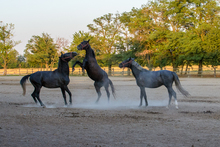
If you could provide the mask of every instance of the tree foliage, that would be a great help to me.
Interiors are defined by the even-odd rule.
[[[156,1],[151,1],[139,8],[134,8],[129,12],[125,12],[121,14],[114,14],[110,13],[94,19],[92,23],[87,25],[89,32],[80,31],[73,34],[73,39],[70,46],[65,45],[65,40],[59,39],[56,41],[57,46],[54,45],[53,40],[48,34],[42,34],[42,36],[33,36],[27,45],[25,50],[28,63],[34,66],[42,64],[51,64],[57,57],[57,50],[68,51],[75,51],[79,53],[75,60],[82,60],[85,55],[85,51],[78,51],[76,46],[84,40],[90,39],[90,44],[95,52],[98,63],[102,66],[108,66],[111,72],[111,65],[116,65],[121,61],[129,57],[135,57],[139,64],[148,66],[151,69],[155,67],[159,67],[162,68],[168,65],[172,65],[174,71],[179,67],[183,68],[186,64],[186,71],[189,65],[195,64],[198,65],[199,71],[201,73],[203,65],[210,65],[215,66],[220,65],[220,53],[219,49],[220,43],[219,37],[220,31],[220,8],[215,0],[197,0],[193,1],[189,0],[154,0]],[[51,41],[45,42],[45,38]]]
[[[56,45],[53,40],[50,36],[50,35],[46,33],[42,33],[42,36],[31,36],[33,37],[29,40],[27,45],[26,46],[25,52],[25,56],[27,59],[28,63],[34,66],[40,65],[42,67],[44,64],[47,69],[48,69],[50,65],[51,69],[58,60],[58,57],[59,55],[57,51]]]
[[[0,56],[2,61],[0,62],[2,67],[4,68],[4,75],[7,75],[7,68],[9,61],[13,62],[12,61],[14,57],[14,56],[11,55],[16,52],[13,48],[15,46],[19,43],[20,43],[20,41],[16,41],[18,42],[12,40],[13,35],[14,25],[12,24],[3,24],[3,22],[0,22]]]

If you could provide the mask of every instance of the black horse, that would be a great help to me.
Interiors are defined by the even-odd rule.
[[[69,52],[71,53],[66,53],[61,55],[59,58],[58,68],[56,70],[52,71],[39,71],[29,75],[24,76],[20,81],[20,83],[23,89],[23,95],[25,95],[26,91],[26,81],[29,77],[30,81],[34,87],[35,88],[33,93],[31,95],[36,103],[37,103],[37,99],[39,101],[40,105],[45,107],[45,106],[40,99],[39,93],[40,94],[41,87],[43,86],[47,88],[61,88],[65,104],[67,106],[65,90],[69,95],[70,99],[69,100],[70,104],[72,104],[72,97],[71,99],[72,94],[71,93],[67,86],[68,85],[70,81],[69,76],[69,67],[68,62],[78,54],[75,52]]]
[[[122,68],[127,67],[131,69],[134,76],[136,80],[137,85],[140,87],[140,106],[142,105],[142,101],[143,97],[144,97],[146,104],[147,107],[148,105],[147,98],[145,90],[145,87],[150,88],[155,88],[159,87],[163,85],[167,88],[169,95],[169,101],[168,106],[169,106],[171,101],[172,95],[175,99],[175,103],[177,110],[178,108],[178,104],[176,94],[172,87],[173,81],[175,81],[175,84],[177,88],[181,93],[187,97],[189,94],[188,92],[183,89],[181,85],[178,77],[176,73],[167,70],[155,71],[149,71],[145,69],[144,69],[136,62],[135,62],[133,58],[130,58],[126,60],[119,64],[119,67]]]
[[[89,43],[89,39],[88,41],[84,41],[80,43],[77,47],[78,50],[84,50],[87,52],[82,64],[80,61],[76,61],[72,68],[74,72],[74,68],[77,63],[82,69],[82,70],[86,69],[88,76],[94,81],[94,86],[98,95],[98,100],[97,98],[96,103],[98,102],[101,96],[101,94],[100,90],[102,86],[104,86],[107,94],[108,100],[109,102],[110,94],[110,93],[108,89],[109,85],[110,84],[112,91],[112,93],[115,99],[115,90],[112,82],[108,77],[107,73],[103,70],[101,68],[98,64],[95,57],[95,54]]]

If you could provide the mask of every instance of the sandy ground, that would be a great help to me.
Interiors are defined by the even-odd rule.
[[[149,105],[148,107],[138,107],[140,99],[140,91],[133,77],[110,77],[115,86],[117,96],[115,100],[112,96],[108,104],[106,93],[102,87],[102,96],[99,103],[95,104],[97,95],[93,86],[93,81],[86,77],[71,77],[71,81],[68,87],[72,93],[73,97],[73,106],[64,107],[64,103],[60,89],[50,89],[42,88],[41,93],[41,99],[46,105],[46,109],[35,104],[31,96],[34,87],[28,81],[26,96],[22,96],[22,90],[19,82],[22,77],[16,76],[9,76],[5,77],[1,76],[0,79],[0,147],[30,147],[41,146],[54,147],[58,146],[73,147],[118,147],[178,147],[182,146],[189,147],[216,147],[220,146],[220,79],[210,78],[180,78],[182,85],[191,95],[188,99],[178,93],[174,85],[174,89],[177,93],[179,105],[179,109],[175,110],[174,99],[170,108],[166,108],[168,101],[168,92],[164,86],[156,89],[146,89]]]

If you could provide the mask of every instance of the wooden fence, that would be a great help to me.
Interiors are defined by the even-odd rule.
[[[181,72],[181,68],[176,69],[176,74],[177,72],[178,76],[189,77],[220,77],[220,66],[215,68],[209,67],[204,67],[202,72],[198,74],[198,68],[197,66],[193,66],[193,67],[187,69],[187,72],[185,72],[185,67],[184,69],[183,67],[184,71]],[[7,75],[25,75],[33,73],[39,71],[46,71],[46,69],[44,68],[16,68],[14,69],[7,69]],[[122,69],[118,67],[112,67],[111,72],[109,71],[107,67],[103,67],[102,69],[106,71],[109,75],[110,76],[132,76],[132,73],[128,68]],[[70,75],[73,76],[84,76],[86,75],[86,71],[83,73],[81,68],[75,68],[75,70],[73,73],[71,68],[70,67]],[[162,69],[173,71],[173,69],[171,66],[167,66],[164,68]],[[0,69],[0,75],[3,75],[4,73],[4,69]],[[158,68],[156,68],[151,70],[156,71],[161,70]],[[55,70],[57,68],[52,68],[54,69],[48,69],[51,71]],[[149,68],[145,67],[143,68],[147,69]]]

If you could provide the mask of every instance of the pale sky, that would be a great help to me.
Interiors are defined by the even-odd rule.
[[[93,24],[93,19],[95,19],[109,13],[114,13],[112,14],[127,12],[131,11],[133,7],[137,8],[141,8],[142,4],[147,4],[148,0],[91,0],[0,0],[0,21],[3,21],[4,24],[11,23],[15,25],[13,41],[21,41],[21,43],[14,48],[22,55],[26,45],[33,35],[40,35],[40,37],[42,33],[48,33],[55,41],[57,37],[62,37],[69,40],[70,43],[74,33],[80,31],[88,32],[87,24]]]

